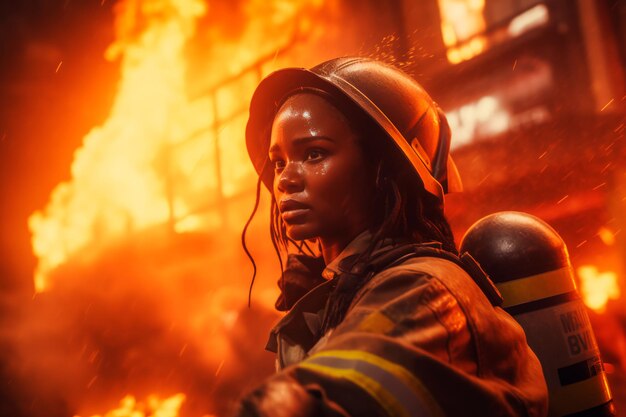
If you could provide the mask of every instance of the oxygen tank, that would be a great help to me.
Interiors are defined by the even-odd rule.
[[[614,405],[595,338],[585,306],[577,290],[569,257],[564,241],[548,224],[529,214],[517,212],[500,212],[483,218],[470,227],[461,242],[460,253],[468,252],[491,278],[503,297],[503,308],[516,319],[525,331],[529,345],[540,360],[549,392],[549,417],[578,416],[615,416]]]

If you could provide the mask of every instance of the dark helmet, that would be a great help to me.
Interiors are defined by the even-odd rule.
[[[272,189],[273,171],[264,166],[268,152],[271,125],[278,108],[286,96],[300,89],[312,88],[321,90],[355,104],[384,131],[402,153],[418,176],[426,191],[442,202],[444,193],[461,190],[461,181],[457,170],[449,155],[450,141],[450,132],[445,115],[424,89],[412,78],[401,70],[369,58],[345,57],[327,61],[310,69],[298,68],[288,68],[275,71],[263,80],[257,88],[251,100],[250,115],[246,130],[246,142],[249,156],[267,188]]]

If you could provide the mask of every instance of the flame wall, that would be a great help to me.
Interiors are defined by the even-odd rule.
[[[74,142],[80,118],[100,106],[102,117],[77,144],[73,162],[54,175],[48,159],[20,171],[20,162],[3,158],[14,172],[24,172],[46,194],[39,202],[12,174],[3,175],[3,191],[10,190],[0,210],[14,201],[28,207],[37,268],[35,297],[14,297],[10,289],[0,294],[0,307],[10,310],[0,334],[0,364],[10,415],[36,416],[149,415],[226,416],[240,393],[273,370],[272,356],[262,351],[267,331],[276,317],[271,305],[276,296],[277,263],[267,236],[267,193],[251,230],[248,242],[260,269],[250,309],[245,306],[252,267],[240,249],[239,232],[252,207],[255,178],[245,152],[243,134],[249,97],[262,76],[281,66],[309,66],[335,56],[355,53],[372,55],[399,63],[394,56],[400,49],[413,64],[412,70],[426,85],[435,77],[419,65],[430,62],[440,66],[470,58],[484,49],[482,44],[451,56],[433,54],[439,38],[436,4],[471,3],[480,10],[487,2],[435,1],[414,3],[343,0],[246,0],[228,1],[172,0],[119,0],[108,13],[96,14],[113,28],[97,62],[75,59],[88,53],[103,36],[87,18],[62,40],[77,47],[73,60],[39,40],[24,53],[56,79],[72,73],[69,90],[39,105],[51,122],[26,131],[37,137],[23,153],[54,153]],[[604,190],[593,172],[613,172],[623,188],[623,169],[601,167],[624,135],[624,124],[614,125],[602,145],[602,159],[583,145],[597,139],[597,129],[589,124],[584,135],[576,129],[507,136],[507,147],[485,142],[455,154],[469,189],[480,191],[455,207],[455,196],[448,200],[459,233],[486,210],[526,209],[552,221],[565,236],[578,267],[584,263],[580,254],[593,245],[595,271],[586,270],[593,290],[600,281],[608,284],[614,258],[605,253],[622,244],[623,217],[589,219],[575,216],[560,224],[558,217],[592,205],[596,210],[605,202],[596,193],[574,195],[580,189]],[[604,352],[617,376],[626,362],[623,315],[597,314],[597,334],[610,348]],[[14,279],[31,281],[30,260],[15,247],[17,232],[3,235],[3,253],[26,271]],[[93,75],[92,82],[80,82],[100,65],[119,68],[114,84]],[[37,115],[10,109],[9,100],[6,112],[26,124],[41,123]],[[457,31],[464,24],[450,12],[441,24]],[[624,191],[615,192],[612,213],[622,213]],[[46,94],[27,83],[21,87],[29,98]],[[14,229],[26,234],[25,219],[11,218]],[[616,240],[601,234],[596,223],[603,223]],[[0,147],[12,140],[0,128]],[[485,22],[473,19],[470,30],[480,30]],[[608,300],[608,312],[616,312],[619,302]],[[71,10],[77,3],[61,0],[63,10]],[[522,59],[509,67],[521,75]],[[520,76],[520,90],[525,90],[530,79]],[[106,8],[112,1],[104,0],[91,6]],[[408,21],[422,22],[414,34]],[[53,133],[45,126],[64,126]],[[470,99],[460,92],[458,100]]]
[[[119,63],[120,75],[108,117],[88,133],[74,155],[70,179],[55,186],[48,202],[28,219],[38,263],[35,278],[36,295],[23,309],[14,331],[3,334],[12,347],[8,373],[14,377],[14,401],[25,416],[101,415],[139,412],[148,415],[163,405],[173,416],[228,415],[240,394],[273,370],[273,356],[263,351],[268,329],[277,317],[273,309],[278,266],[269,242],[266,193],[249,234],[249,244],[260,269],[249,310],[246,305],[252,268],[240,247],[240,231],[253,205],[255,177],[245,151],[243,134],[249,98],[261,78],[272,70],[289,65],[310,66],[326,58],[370,49],[386,35],[388,29],[375,4],[311,0],[204,2],[197,0],[121,0],[114,5],[116,38],[105,52],[105,58]],[[393,38],[387,37],[376,51],[391,57]]]

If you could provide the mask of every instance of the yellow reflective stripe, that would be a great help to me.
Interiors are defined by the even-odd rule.
[[[394,397],[394,396],[375,380],[353,369],[340,369],[329,366],[321,365],[305,361],[297,365],[298,367],[311,370],[336,378],[341,378],[346,379],[353,383],[368,393],[374,399],[386,410],[392,411],[393,416],[412,417]]]
[[[395,323],[389,318],[379,311],[376,311],[366,316],[363,320],[358,326],[359,330],[377,333],[385,333],[391,330],[395,327]]]
[[[317,357],[331,357],[368,362],[384,370],[398,379],[410,388],[429,410],[432,416],[445,416],[439,405],[428,390],[418,378],[405,368],[399,365],[377,355],[367,352],[359,350],[328,350],[312,355],[309,359]]]
[[[571,267],[565,267],[556,270],[519,279],[495,284],[503,298],[503,307],[510,307],[542,299],[576,290]]]
[[[583,381],[561,387],[550,392],[549,405],[549,415],[560,416],[571,414],[582,411],[605,404],[611,400],[611,395],[605,373],[601,374]]]

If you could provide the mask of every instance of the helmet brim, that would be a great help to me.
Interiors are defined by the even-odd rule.
[[[331,92],[333,86],[317,75],[304,68],[286,68],[274,72],[261,81],[254,93],[251,100],[249,116],[246,128],[246,144],[248,153],[256,171],[260,176],[265,186],[272,191],[273,171],[268,162],[268,153],[272,123],[281,103],[286,95],[300,88],[311,87]]]
[[[272,123],[279,106],[286,95],[291,94],[299,89],[315,88],[347,99],[365,112],[391,139],[403,156],[413,167],[417,178],[428,192],[436,197],[439,201],[443,201],[444,188],[432,175],[430,171],[430,162],[426,156],[419,155],[419,150],[412,147],[394,125],[380,109],[360,91],[348,82],[335,74],[331,74],[327,78],[304,68],[287,68],[273,72],[260,83],[251,99],[250,114],[246,128],[246,142],[248,153],[255,168],[267,188],[271,191],[273,180],[273,170],[267,161]]]

